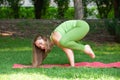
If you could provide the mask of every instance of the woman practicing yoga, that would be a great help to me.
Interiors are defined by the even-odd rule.
[[[51,33],[50,38],[50,39],[40,35],[35,38],[33,44],[33,62],[32,66],[35,67],[41,66],[39,65],[42,64],[43,60],[44,60],[51,49],[53,45],[56,45],[63,50],[66,54],[69,60],[71,66],[74,67],[75,65],[74,59],[74,55],[73,50],[78,50],[83,52],[88,55],[92,58],[95,58],[95,54],[94,53],[89,45],[84,45],[77,42],[78,41],[84,38],[88,32],[89,31],[89,27],[88,23],[82,20],[70,20],[66,21],[62,23]]]

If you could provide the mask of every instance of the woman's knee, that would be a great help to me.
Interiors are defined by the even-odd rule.
[[[55,31],[52,35],[52,40],[56,43],[54,44],[58,44],[61,38],[61,35],[56,32]]]

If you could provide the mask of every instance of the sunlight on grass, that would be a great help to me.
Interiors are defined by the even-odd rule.
[[[8,79],[13,80],[67,80],[69,79],[61,78],[52,78],[46,75],[34,73],[29,74],[31,73],[25,73],[27,74],[23,73],[19,73],[17,74],[3,75],[2,76],[0,79],[1,80],[10,80]]]
[[[95,73],[91,74],[87,75],[89,74],[81,74],[81,77],[80,75],[75,73],[73,74],[71,73],[73,77],[72,78],[68,78],[66,74],[64,74],[63,78],[62,76],[60,77],[57,76],[57,74],[61,75],[59,74],[61,73],[57,73],[56,76],[52,77],[53,76],[48,76],[48,74],[33,73],[12,73],[14,74],[4,75],[0,75],[0,80],[120,80],[120,79],[115,78],[112,76],[102,74],[100,75],[97,74],[96,76]],[[68,71],[67,73],[69,73]],[[92,76],[93,75],[95,76]]]
[[[119,51],[120,49],[120,44],[119,44],[113,43],[115,44],[107,44],[105,45],[109,46],[104,48],[105,50],[114,52],[115,51]]]

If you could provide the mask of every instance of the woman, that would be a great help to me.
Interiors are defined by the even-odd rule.
[[[40,67],[40,63],[41,65],[43,61],[47,56],[47,55],[50,51],[51,50],[53,45],[50,41],[50,39],[46,37],[41,35],[38,35],[34,38],[33,43],[33,58],[32,67]]]
[[[39,66],[45,58],[47,55],[47,53],[51,50],[49,49],[53,47],[50,46],[56,45],[63,50],[66,54],[69,60],[71,66],[74,67],[75,65],[74,59],[74,55],[73,50],[77,50],[82,51],[88,55],[92,58],[95,58],[95,54],[94,53],[89,45],[84,45],[77,42],[78,41],[84,38],[88,32],[89,31],[89,27],[88,23],[82,20],[68,20],[70,21],[66,21],[62,23],[51,33],[50,40],[42,36],[37,36],[34,41],[34,43],[33,43],[35,47],[33,51],[34,51],[33,54],[33,66]],[[37,56],[39,55],[41,54],[41,56]],[[44,51],[41,53],[39,52]]]

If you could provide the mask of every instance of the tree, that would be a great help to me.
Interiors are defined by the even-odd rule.
[[[3,4],[3,5],[8,7],[9,6],[11,10],[11,16],[13,16],[15,18],[19,18],[19,14],[20,6],[23,4],[19,3],[23,0],[0,0],[0,5]]]
[[[84,13],[84,17],[87,17],[88,10],[87,7],[88,4],[94,0],[84,0],[82,1],[83,5]]]
[[[20,6],[23,4],[19,3],[23,0],[6,0],[8,1],[8,5],[9,5],[12,11],[12,13],[10,14],[12,14],[14,18],[19,18],[19,14]]]
[[[44,14],[45,16],[47,8],[49,5],[49,1],[51,0],[33,0],[35,13],[35,18],[37,19],[41,19]]]
[[[120,0],[113,0],[114,8],[114,12],[115,18],[120,19]]]
[[[3,0],[0,0],[0,7],[3,2]]]
[[[83,9],[82,0],[74,0],[74,4],[75,14],[75,19],[82,19],[84,15],[83,14]]]
[[[53,0],[57,3],[58,9],[58,17],[59,19],[63,19],[66,11],[67,11],[70,0]]]
[[[97,5],[98,10],[100,17],[100,18],[104,19],[102,18],[107,18],[109,13],[111,10],[113,6],[112,5],[112,0],[95,0],[95,1]]]

